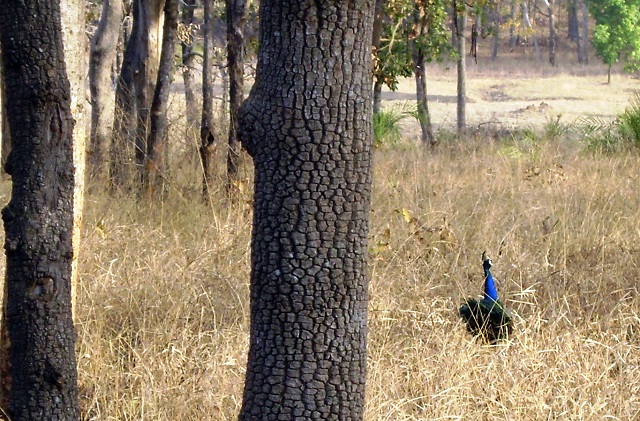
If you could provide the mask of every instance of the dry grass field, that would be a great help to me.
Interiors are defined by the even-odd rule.
[[[640,158],[636,152],[614,155],[587,154],[575,135],[555,139],[511,137],[498,141],[488,138],[443,143],[433,150],[423,150],[411,144],[413,126],[408,122],[404,143],[376,151],[370,237],[369,361],[366,420],[640,420],[640,290]],[[165,202],[153,207],[132,199],[107,197],[96,185],[87,196],[81,260],[81,284],[77,313],[79,378],[83,420],[235,420],[239,409],[248,341],[248,295],[251,192],[247,188],[238,204],[230,204],[216,191],[209,207],[185,189],[173,188]],[[612,85],[603,85],[604,73],[576,74],[561,70],[546,75],[542,70],[473,69],[469,68],[470,126],[488,121],[511,127],[538,127],[543,133],[546,120],[561,112],[568,125],[584,113],[612,117],[622,110],[639,82],[617,74]],[[482,291],[481,251],[490,253],[502,298],[515,315],[515,335],[499,346],[485,346],[469,337],[456,313],[462,299]],[[434,120],[439,127],[455,124],[455,71],[433,66],[430,82]],[[388,93],[386,106],[412,99],[409,80],[400,93]],[[5,180],[2,192],[7,200],[9,184]],[[550,109],[540,110],[543,101]]]

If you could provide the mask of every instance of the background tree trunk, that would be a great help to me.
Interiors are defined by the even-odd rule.
[[[368,224],[370,203],[372,139],[371,120],[371,39],[373,0],[351,0],[320,2],[309,0],[262,0],[260,6],[260,45],[255,83],[240,112],[240,137],[245,148],[253,158],[255,167],[254,220],[252,239],[251,306],[250,344],[244,394],[240,420],[288,419],[352,421],[363,419],[366,372],[367,275],[366,265]]]
[[[71,93],[65,70],[60,4],[56,1],[46,2],[24,0],[20,3],[0,1],[0,37],[9,123],[14,146],[8,159],[7,168],[12,178],[12,193],[10,203],[1,211],[5,227],[6,278],[5,283],[7,298],[4,304],[2,350],[8,352],[9,365],[2,361],[3,392],[8,392],[8,415],[14,420],[39,420],[44,419],[79,420],[75,350],[75,334],[72,317],[71,286],[73,252],[74,156],[74,122],[72,114]],[[82,31],[84,27],[78,26],[75,31]]]
[[[136,39],[141,43],[138,47],[144,55],[142,63],[142,70],[134,74],[135,93],[137,116],[135,143],[135,160],[138,171],[139,180],[142,180],[145,171],[144,164],[147,157],[147,144],[150,121],[150,111],[159,65],[159,60],[161,52],[162,26],[163,9],[165,0],[139,0],[134,3],[134,7],[139,7],[141,11],[138,16],[142,18],[144,37]]]
[[[206,200],[209,196],[209,187],[211,183],[211,177],[210,158],[215,143],[214,128],[213,99],[213,82],[214,28],[213,29],[214,21],[213,0],[203,0],[204,6],[204,52],[202,82],[202,94],[203,98],[201,124],[200,137],[200,155],[202,163],[203,177],[203,195]]]
[[[497,60],[500,46],[501,22],[500,3],[497,3],[492,6],[491,10],[492,24],[492,49],[491,56],[492,60]]]
[[[579,40],[579,32],[578,9],[577,0],[567,0],[568,28],[568,32],[567,37],[573,42],[577,43]]]
[[[522,8],[523,28],[530,30],[532,34],[533,42],[536,54],[536,58],[539,63],[542,61],[541,57],[542,57],[541,53],[540,48],[535,30],[532,25],[529,15],[529,8],[526,0],[522,2]]]
[[[413,61],[416,86],[417,112],[418,120],[421,127],[421,144],[428,145],[434,146],[435,142],[428,105],[426,75],[426,59],[424,49],[417,45],[417,41],[427,36],[427,24],[426,20],[422,18],[419,5],[415,3],[413,14],[413,24],[416,29],[415,37],[409,39],[408,47]]]
[[[374,54],[380,46],[384,15],[384,8],[385,0],[376,0],[374,10],[374,21],[372,31],[372,46]],[[380,112],[381,108],[381,96],[383,84],[383,81],[375,77],[373,85],[373,113],[376,114]]]
[[[113,131],[113,112],[115,104],[112,89],[112,71],[117,49],[113,47],[117,44],[123,13],[121,0],[104,0],[100,20],[91,42],[89,65],[89,78],[91,98],[91,124],[88,154],[89,174],[93,177],[99,177],[102,171],[104,163],[104,151]]]
[[[458,54],[457,61],[457,128],[459,136],[464,136],[466,129],[466,47],[465,36],[467,13],[465,3],[458,0],[454,0],[454,21],[456,34],[456,50]]]
[[[146,153],[147,154],[144,171],[145,187],[149,194],[162,192],[165,176],[166,163],[164,161],[164,152],[167,146],[166,138],[167,114],[169,91],[172,79],[175,60],[175,45],[177,41],[178,7],[178,0],[165,0],[164,11],[164,26],[160,61],[151,109],[150,127]]]
[[[195,69],[195,59],[196,55],[193,50],[194,30],[193,31],[194,12],[197,6],[196,0],[185,0],[182,6],[182,14],[181,18],[182,24],[188,32],[187,33],[189,39],[181,39],[181,44],[182,52],[181,56],[182,62],[182,72],[184,84],[186,111],[186,127],[185,134],[187,141],[193,141],[196,137],[197,129],[199,125],[200,114],[195,85],[196,80],[194,75]],[[192,143],[188,146],[191,146],[190,150],[195,150]]]
[[[589,19],[588,8],[586,0],[581,0],[582,24],[582,36],[579,51],[579,63],[586,64],[588,63],[588,47],[589,43],[588,36],[588,21]]]
[[[553,10],[553,0],[543,0],[547,8],[548,18],[549,39],[548,43],[549,53],[549,62],[552,66],[556,66],[556,43],[555,24],[555,20]]]
[[[234,183],[237,183],[241,147],[237,132],[238,128],[237,115],[240,107],[244,98],[244,36],[245,14],[246,0],[226,0],[227,34],[227,65],[229,73],[229,130],[227,160],[227,187],[232,197],[236,196],[233,190]]]
[[[135,0],[133,4],[133,21],[132,32],[128,40],[116,92],[116,103],[113,138],[110,154],[110,174],[113,187],[120,188],[129,187],[131,182],[132,155],[135,155],[139,169],[144,160],[146,148],[146,140],[149,110],[154,83],[157,77],[157,73],[161,33],[160,24],[161,12],[164,5],[164,0]]]

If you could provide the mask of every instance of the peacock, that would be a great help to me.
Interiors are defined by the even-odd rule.
[[[468,298],[460,308],[459,313],[466,323],[468,332],[475,336],[480,336],[490,344],[494,344],[498,341],[506,338],[512,333],[512,318],[510,313],[500,301],[495,281],[491,273],[492,261],[484,251],[482,256],[484,273],[484,291],[482,299]]]

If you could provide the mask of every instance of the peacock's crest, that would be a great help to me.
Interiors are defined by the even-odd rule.
[[[483,297],[480,299],[470,298],[465,300],[459,311],[460,316],[463,318],[467,326],[467,330],[474,336],[480,336],[488,342],[493,344],[500,340],[505,339],[512,333],[512,318],[510,313],[504,306],[500,300],[494,278],[491,272],[492,263],[485,251],[482,256],[484,275],[484,284]]]

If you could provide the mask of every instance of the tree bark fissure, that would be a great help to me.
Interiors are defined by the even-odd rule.
[[[304,419],[309,420],[362,420],[366,366],[367,278],[366,267],[368,220],[371,183],[371,33],[373,2],[369,0],[324,2],[263,0],[260,5],[261,30],[256,81],[239,114],[239,134],[243,145],[253,158],[255,170],[254,223],[252,238],[251,311],[251,335],[244,396],[240,420]]]

